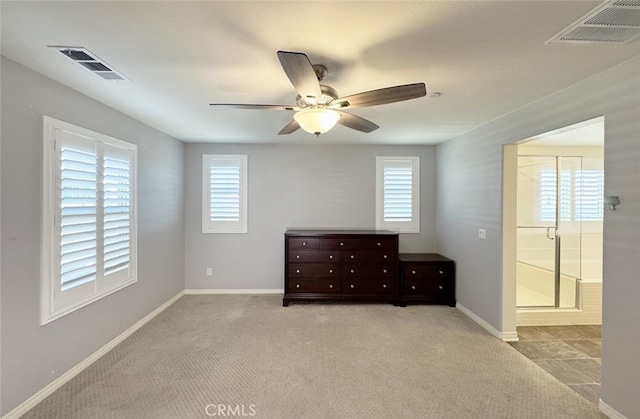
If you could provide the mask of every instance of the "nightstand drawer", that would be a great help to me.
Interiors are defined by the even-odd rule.
[[[449,278],[453,275],[453,268],[448,264],[422,264],[408,263],[403,265],[403,272],[404,278],[411,279],[426,279]]]
[[[409,279],[404,282],[403,286],[403,290],[406,295],[410,295],[443,294],[449,292],[449,285],[445,282],[438,281],[432,280],[413,280]]]

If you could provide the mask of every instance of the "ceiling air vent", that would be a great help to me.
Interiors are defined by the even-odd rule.
[[[546,42],[548,44],[604,44],[632,42],[640,37],[640,0],[615,0],[607,1],[574,23]]]
[[[75,62],[97,75],[106,80],[130,80],[125,76],[92,53],[85,48],[81,47],[50,46],[50,48],[56,49],[61,53]]]

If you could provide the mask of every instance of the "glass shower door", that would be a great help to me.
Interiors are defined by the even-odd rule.
[[[572,212],[575,200],[574,176],[580,168],[581,161],[579,157],[535,156],[518,156],[517,241],[517,307],[576,307],[576,280],[580,274],[580,223]]]

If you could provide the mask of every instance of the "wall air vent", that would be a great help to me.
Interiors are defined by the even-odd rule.
[[[125,80],[129,81],[131,80],[100,59],[95,54],[82,47],[50,46],[49,47],[57,50],[65,56],[97,75],[106,80]]]
[[[640,0],[612,0],[605,2],[546,42],[546,44],[597,44],[628,43],[640,39]]]

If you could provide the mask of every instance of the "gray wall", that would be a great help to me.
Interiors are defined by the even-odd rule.
[[[603,353],[602,400],[630,419],[640,417],[640,404],[637,397],[640,386],[640,360],[637,355],[640,342],[640,193],[640,58],[635,59],[517,110],[493,122],[440,145],[437,150],[438,204],[437,208],[438,246],[440,250],[457,261],[457,297],[459,302],[499,330],[502,326],[502,218],[502,145],[601,115],[605,115],[605,159],[606,195],[620,195],[621,205],[614,211],[606,211],[604,223],[604,242]],[[487,228],[487,241],[477,240],[478,228]]]
[[[425,252],[435,250],[435,146],[368,146],[312,145],[238,145],[188,144],[186,148],[185,227],[186,266],[185,277],[187,289],[282,289],[284,270],[284,233],[287,228],[375,228],[375,156],[394,156],[417,155],[421,157],[421,229],[419,234],[400,234],[400,250],[408,252]],[[201,194],[202,154],[248,154],[248,234],[203,234],[201,224],[202,199]],[[206,267],[213,268],[213,277],[205,276]],[[309,134],[309,142],[322,143],[322,137],[317,140]]]
[[[1,275],[2,279],[2,348],[1,352],[2,414],[11,410],[131,326],[184,288],[184,239],[183,202],[184,144],[108,107],[2,57],[1,67],[2,111],[1,175],[2,255]],[[42,164],[42,115],[46,115],[130,142],[138,145],[138,282],[126,288],[44,326],[39,325]]]

